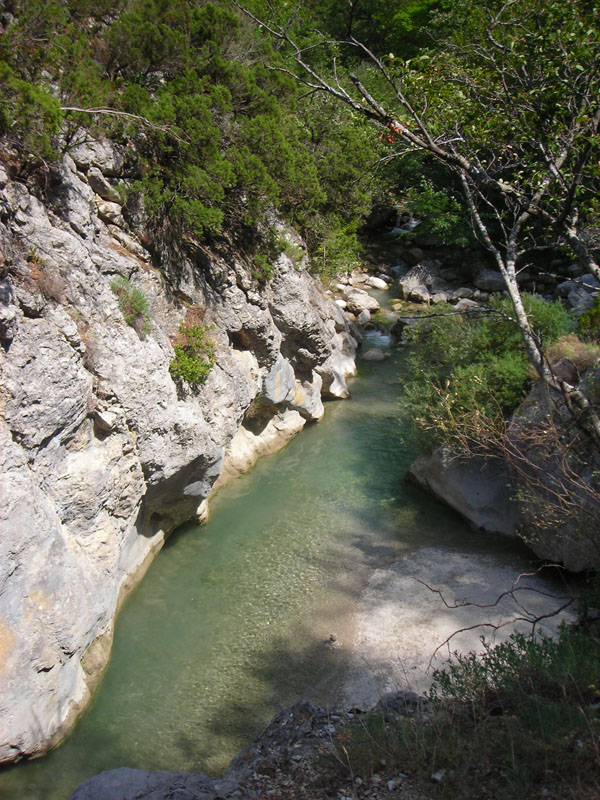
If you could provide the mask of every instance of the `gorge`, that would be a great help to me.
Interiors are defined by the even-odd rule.
[[[359,377],[350,383],[352,397],[348,402],[328,404],[323,421],[306,427],[282,452],[261,460],[251,472],[223,488],[212,502],[211,520],[200,529],[190,524],[173,534],[118,617],[112,660],[94,703],[67,741],[47,757],[11,768],[0,776],[0,797],[64,798],[84,779],[101,770],[122,766],[219,774],[238,748],[254,737],[280,707],[304,698],[319,704],[371,705],[384,692],[403,687],[424,688],[420,680],[433,649],[459,623],[433,595],[413,580],[419,576],[447,589],[449,595],[490,598],[531,564],[531,556],[516,540],[484,537],[401,478],[413,457],[397,414],[397,379],[402,357],[399,353],[381,363],[359,361]],[[478,631],[459,644],[467,648],[477,642]],[[336,634],[339,650],[327,647],[330,633]]]
[[[598,18],[588,1],[413,0],[307,3],[212,0],[8,0],[0,8],[0,799],[6,800],[143,800],[297,800],[432,800],[521,800],[535,796],[595,800],[600,790],[600,582],[600,294]]]

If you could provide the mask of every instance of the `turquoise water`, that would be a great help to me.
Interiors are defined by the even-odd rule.
[[[440,544],[466,552],[496,552],[498,559],[521,565],[526,557],[518,545],[474,534],[455,515],[401,479],[413,455],[398,422],[398,375],[401,356],[397,354],[383,363],[361,363],[359,377],[351,383],[352,400],[328,404],[323,422],[308,427],[281,452],[261,460],[251,472],[222,489],[212,501],[210,522],[204,527],[188,525],[175,532],[119,615],[111,663],[93,703],[68,740],[48,757],[7,769],[0,774],[0,799],[66,800],[79,782],[100,771],[120,766],[219,773],[239,747],[251,741],[279,707],[304,698],[323,704],[337,701],[348,665],[344,652],[331,652],[323,644],[331,632],[350,636],[352,609],[372,569],[420,547]]]

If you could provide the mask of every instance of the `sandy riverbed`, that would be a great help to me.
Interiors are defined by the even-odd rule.
[[[513,631],[531,631],[531,625],[521,619],[551,613],[565,601],[570,592],[558,575],[547,570],[544,574],[520,578],[514,597],[506,596],[492,607],[482,608],[478,606],[493,604],[502,593],[510,589],[518,578],[513,569],[499,563],[491,556],[464,554],[438,548],[426,548],[406,555],[405,559],[373,572],[354,612],[352,640],[348,645],[349,667],[344,689],[344,702],[359,706],[371,705],[385,692],[407,689],[422,692],[430,686],[434,669],[442,665],[452,651],[466,652],[481,648],[480,636],[501,642]],[[567,611],[543,621],[538,628],[548,634],[556,633],[560,622],[574,620],[572,605]],[[447,645],[443,644],[454,632],[466,628],[472,628],[452,637]],[[441,591],[441,596],[424,585]],[[448,609],[447,604],[460,606]],[[492,626],[501,626],[497,631]]]

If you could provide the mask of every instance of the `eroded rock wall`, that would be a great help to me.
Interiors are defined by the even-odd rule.
[[[0,168],[0,365],[2,372],[0,399],[0,762],[42,753],[60,739],[84,705],[109,656],[114,618],[121,596],[136,583],[170,531],[186,519],[207,517],[206,502],[226,464],[222,482],[252,464],[258,455],[281,447],[308,420],[318,420],[323,414],[322,397],[347,397],[346,376],[353,374],[356,343],[342,310],[324,297],[315,281],[283,255],[276,262],[274,279],[262,288],[252,277],[248,264],[225,242],[213,250],[196,243],[168,251],[146,250],[131,219],[126,223],[117,188],[127,155],[104,142],[81,145],[63,159],[50,191],[43,193],[9,177],[9,169]],[[173,354],[171,341],[187,314],[208,326],[216,347],[216,362],[205,384],[194,391],[175,385],[168,370]],[[149,299],[150,329],[145,337],[126,324],[110,283],[117,277],[128,278]]]

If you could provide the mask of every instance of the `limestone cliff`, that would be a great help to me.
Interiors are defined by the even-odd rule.
[[[114,618],[122,595],[136,583],[170,531],[184,520],[206,516],[206,501],[220,476],[221,482],[248,467],[260,453],[276,450],[307,421],[323,416],[322,397],[347,397],[346,377],[354,372],[355,341],[341,308],[326,299],[312,277],[283,253],[274,265],[274,278],[262,287],[251,275],[250,265],[224,240],[211,248],[195,241],[148,249],[132,215],[124,215],[116,185],[123,182],[124,153],[105,143],[89,142],[72,149],[42,187],[12,179],[8,160],[0,171],[0,364],[2,369],[0,435],[0,762],[43,753],[60,739],[89,698],[90,691],[108,659]],[[210,327],[217,360],[205,384],[195,390],[175,385],[169,372],[173,338],[185,318]],[[126,324],[110,283],[118,276],[130,280],[149,300],[150,326],[147,335]]]

